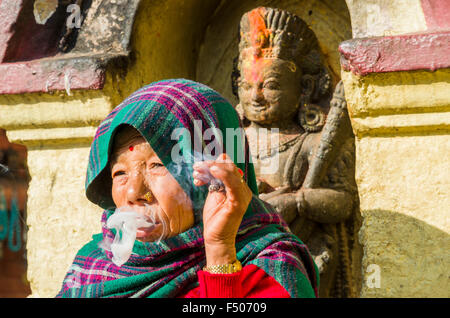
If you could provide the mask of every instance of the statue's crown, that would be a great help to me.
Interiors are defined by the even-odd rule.
[[[240,48],[241,54],[251,54],[255,57],[272,58],[278,58],[291,60],[295,60],[298,56],[306,53],[315,40],[311,31],[303,20],[291,13],[283,10],[263,7],[260,7],[248,12],[242,17],[240,27]]]

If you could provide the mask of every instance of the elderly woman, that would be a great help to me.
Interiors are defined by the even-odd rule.
[[[222,140],[237,140],[229,134],[241,127],[235,110],[224,98],[207,86],[189,80],[177,79],[155,82],[137,91],[115,108],[99,126],[91,147],[86,183],[86,198],[105,209],[102,218],[103,233],[97,235],[78,252],[64,280],[57,297],[237,297],[316,297],[318,288],[318,272],[306,246],[290,232],[282,219],[269,205],[257,198],[255,174],[249,156],[247,141],[226,143]],[[224,150],[206,161],[202,156],[214,141]],[[203,138],[208,129],[218,132],[213,139]],[[196,138],[201,138],[199,150],[194,147],[198,145]],[[180,137],[179,131],[189,132]]]

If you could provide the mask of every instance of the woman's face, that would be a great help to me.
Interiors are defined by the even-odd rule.
[[[142,214],[148,214],[147,204],[156,211],[155,217],[158,224],[153,230],[138,229],[136,237],[141,241],[153,241],[160,237],[163,230],[163,224],[167,224],[168,237],[175,236],[185,231],[194,225],[194,215],[191,201],[174,177],[168,171],[151,147],[137,131],[127,128],[117,135],[110,166],[112,179],[112,197],[117,208],[128,207]],[[143,196],[150,191],[153,198],[149,200]]]

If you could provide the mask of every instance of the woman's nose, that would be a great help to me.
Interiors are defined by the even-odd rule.
[[[148,190],[144,182],[144,179],[142,175],[143,174],[137,173],[130,176],[127,184],[126,195],[127,200],[129,205],[142,205],[147,201],[144,197]]]

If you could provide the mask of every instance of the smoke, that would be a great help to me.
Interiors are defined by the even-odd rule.
[[[161,232],[153,239],[153,242],[158,243],[168,235],[168,227],[164,220],[156,221],[156,209],[146,203],[146,211],[142,213],[137,212],[130,207],[125,207],[117,208],[113,214],[108,218],[106,226],[110,229],[115,229],[116,233],[113,241],[104,240],[98,245],[103,249],[111,251],[113,255],[112,262],[118,266],[121,266],[128,261],[132,253],[138,230],[150,231],[155,230],[160,226],[162,228]]]
[[[206,163],[202,162],[197,162],[195,165],[196,172],[195,177],[197,179],[212,186],[219,188],[226,188],[221,180],[216,178],[211,174],[209,166]]]
[[[139,212],[128,206],[124,207],[116,208],[114,212],[108,219],[106,225],[110,229],[115,229],[115,236],[113,240],[105,239],[98,246],[112,252],[112,262],[118,266],[121,266],[127,262],[131,256],[132,252],[137,236],[138,230],[151,233],[145,238],[154,243],[158,243],[168,235],[169,229],[164,218],[157,219],[158,212],[158,208],[154,205],[145,204],[145,212]],[[201,180],[208,184],[224,188],[222,181],[213,177],[207,164],[201,159],[205,159],[200,154],[196,153],[194,155],[190,154],[191,158],[195,162],[196,178]],[[185,162],[171,162],[167,167],[172,174],[180,176],[189,173],[190,170]],[[151,181],[144,178],[147,187],[151,189]],[[178,181],[189,183],[189,178],[182,178]],[[178,198],[172,198],[180,201],[186,199],[183,195]],[[186,184],[186,189],[190,189]]]
[[[217,160],[221,153],[214,156],[206,156],[201,153],[194,150],[193,160],[195,169],[197,173],[196,172],[195,178],[207,184],[212,185],[220,186],[224,187],[223,182],[219,179],[216,178],[211,174],[209,166],[203,160]]]

